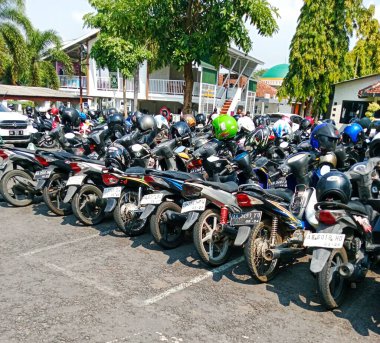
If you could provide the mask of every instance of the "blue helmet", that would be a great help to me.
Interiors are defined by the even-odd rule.
[[[364,138],[364,131],[361,125],[357,123],[352,123],[345,128],[342,135],[343,141],[345,143],[352,143],[356,144]]]
[[[292,130],[290,124],[285,120],[281,119],[277,121],[276,121],[272,129],[274,133],[277,138],[282,138],[292,133]]]
[[[310,137],[310,143],[313,149],[328,151],[334,151],[337,143],[339,139],[339,133],[334,126],[330,123],[323,123],[316,126],[313,130]]]

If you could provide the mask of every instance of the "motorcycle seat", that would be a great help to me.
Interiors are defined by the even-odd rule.
[[[282,200],[286,202],[290,203],[293,195],[293,193],[291,190],[285,189],[276,188],[272,189],[264,189],[257,185],[251,184],[240,186],[241,190],[247,191],[251,191],[259,194],[264,197],[266,196],[273,199],[273,200],[280,201]]]
[[[136,166],[135,167],[131,167],[126,169],[125,172],[127,174],[142,175],[146,174],[146,169],[142,167]]]
[[[189,173],[180,171],[170,171],[150,170],[146,170],[146,173],[151,175],[155,175],[165,177],[171,178],[183,181],[191,179],[197,179],[202,180],[203,178],[198,174]]]
[[[281,198],[285,201],[290,203],[293,195],[293,193],[291,190],[285,189],[275,188],[273,189],[268,189],[264,191],[268,194],[269,194],[277,196]]]
[[[372,220],[374,210],[373,210],[371,206],[367,205],[365,205],[361,202],[359,201],[349,201],[347,204],[347,205],[352,211],[361,213],[362,214],[367,215],[369,218],[369,220]]]
[[[238,191],[238,187],[239,187],[236,183],[231,181],[223,183],[217,182],[213,182],[200,180],[196,180],[196,182],[204,185],[207,186],[213,187],[213,188],[225,191],[229,193],[233,193]]]

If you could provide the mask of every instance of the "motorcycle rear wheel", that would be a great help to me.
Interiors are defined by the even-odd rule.
[[[231,251],[231,241],[229,237],[221,232],[220,221],[220,215],[218,211],[214,209],[208,209],[200,216],[194,227],[193,234],[193,239],[195,247],[203,262],[211,266],[219,266],[225,263],[229,258]]]
[[[275,259],[271,261],[267,261],[263,256],[266,249],[270,248],[270,244],[271,226],[270,221],[263,221],[252,231],[249,239],[245,247],[245,257],[250,270],[254,278],[258,281],[264,283],[270,281],[277,274],[280,263],[279,259]],[[281,236],[278,233],[277,236],[276,245],[282,242]]]
[[[151,216],[150,221],[150,230],[156,243],[162,247],[166,249],[172,249],[177,247],[182,244],[184,238],[184,234],[182,230],[182,226],[177,226],[169,221],[165,214],[168,210],[180,213],[182,208],[174,202],[164,202],[158,206],[155,214]]]
[[[42,193],[44,202],[53,213],[60,216],[63,216],[72,214],[72,209],[70,203],[64,203],[63,200],[67,192],[66,183],[68,179],[68,175],[61,173],[56,173],[51,176],[47,182],[47,185],[43,189]]]
[[[4,176],[1,180],[0,187],[0,192],[5,200],[10,204],[16,207],[24,207],[32,204],[35,195],[26,190],[24,192],[16,185],[20,180],[18,179],[23,179],[31,181],[33,180],[31,176],[26,172],[22,170],[12,170],[7,173]],[[25,197],[22,199],[16,199],[20,195]]]
[[[331,254],[322,271],[316,274],[318,292],[319,292],[322,302],[325,307],[330,310],[334,309],[340,306],[343,301],[345,296],[348,289],[348,282],[346,278],[341,277],[337,269],[340,265],[348,262],[348,259],[346,251],[343,247],[339,249],[334,249]]]
[[[72,200],[72,209],[74,214],[79,221],[86,225],[96,225],[103,221],[105,217],[105,212],[106,202],[102,198],[102,192],[99,188],[95,186],[90,184],[86,184],[81,187],[75,194]]]

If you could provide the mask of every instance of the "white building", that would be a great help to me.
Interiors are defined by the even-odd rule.
[[[223,65],[223,70],[228,69],[228,76],[231,74],[238,75],[238,81],[244,77],[248,79],[242,87],[239,81],[231,88],[226,87],[227,78],[222,84],[218,84],[218,75],[222,66],[218,69],[207,63],[194,64],[193,71],[195,83],[193,89],[193,111],[201,113],[211,113],[214,108],[222,109],[228,107],[228,113],[236,110],[237,106],[241,106],[246,110],[253,112],[255,101],[256,80],[250,79],[256,67],[262,62],[235,49],[229,48],[230,60],[228,65]],[[159,70],[150,72],[148,63],[144,62],[140,67],[139,74],[138,107],[140,111],[145,110],[149,113],[158,113],[165,106],[175,113],[179,113],[183,106],[184,81],[183,74],[171,65]],[[113,74],[107,70],[99,69],[93,59],[87,57],[87,69],[85,75],[82,74],[82,79],[83,98],[93,107],[112,107],[123,108],[122,77],[116,70]],[[66,74],[58,62],[56,67],[60,80],[60,89],[72,93],[79,94],[79,53],[81,45],[86,46],[89,53],[97,38],[97,32],[93,32],[63,47],[73,60],[75,72],[73,77]],[[127,80],[127,108],[131,111],[134,95],[134,80]]]

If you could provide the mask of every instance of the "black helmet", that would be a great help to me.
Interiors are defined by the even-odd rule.
[[[196,124],[199,125],[205,125],[206,121],[206,116],[202,113],[200,113],[195,116]]]
[[[370,157],[380,157],[380,133],[377,133],[372,140],[369,145],[369,153]]]
[[[187,123],[183,121],[178,121],[180,122],[176,122],[170,127],[169,134],[170,138],[184,138],[191,135],[191,130]]]
[[[271,132],[269,128],[265,126],[260,126],[255,128],[255,130],[248,134],[248,135],[245,142],[245,146],[248,146],[254,149],[261,150],[265,150],[268,146],[269,139],[271,135]]]
[[[367,129],[370,128],[372,122],[371,121],[368,117],[363,117],[365,118],[362,118],[357,122],[361,125],[363,129]]]
[[[265,116],[259,115],[258,115],[253,118],[253,121],[255,125],[255,127],[258,127],[262,125],[266,125],[266,121],[264,117]]]
[[[31,115],[33,112],[33,108],[30,106],[26,106],[25,108],[25,112],[27,115]]]
[[[62,105],[60,106],[59,107],[59,115],[63,116],[62,115],[64,114],[64,110],[67,108],[63,105]]]
[[[108,115],[107,122],[108,128],[111,129],[116,126],[123,126],[124,124],[124,119],[123,115],[119,113],[116,113],[109,116]]]
[[[153,116],[149,115],[142,115],[137,121],[137,125],[138,129],[142,132],[145,132],[150,130],[154,130],[156,127],[156,123]]]
[[[323,124],[324,123],[332,124],[335,128],[336,126],[336,124],[334,120],[332,119],[327,119],[323,120]]]
[[[316,189],[316,194],[318,202],[331,200],[335,201],[339,201],[344,204],[348,203],[351,197],[352,189],[351,183],[348,177],[344,173],[337,171],[331,171],[320,178],[317,184]]]
[[[323,123],[316,126],[313,130],[310,137],[310,141],[312,148],[327,151],[334,151],[336,147],[338,141],[340,137],[338,131],[332,124],[328,123]]]
[[[130,166],[130,162],[131,160],[130,155],[127,150],[127,149],[118,143],[114,142],[108,149],[105,156],[105,166],[108,168],[112,168],[110,167],[116,168],[121,170],[125,170]]]
[[[98,111],[90,110],[88,112],[88,116],[93,120],[99,119],[98,118],[99,116],[99,112]]]
[[[265,115],[263,116],[262,117],[263,125],[270,126],[271,122],[270,116],[269,115]]]
[[[302,119],[302,120],[300,124],[300,129],[304,131],[305,131],[311,128],[312,126],[311,122],[307,119]]]
[[[66,108],[62,111],[61,120],[63,125],[68,126],[76,127],[80,125],[81,119],[80,121],[80,116],[77,110],[73,108]]]

